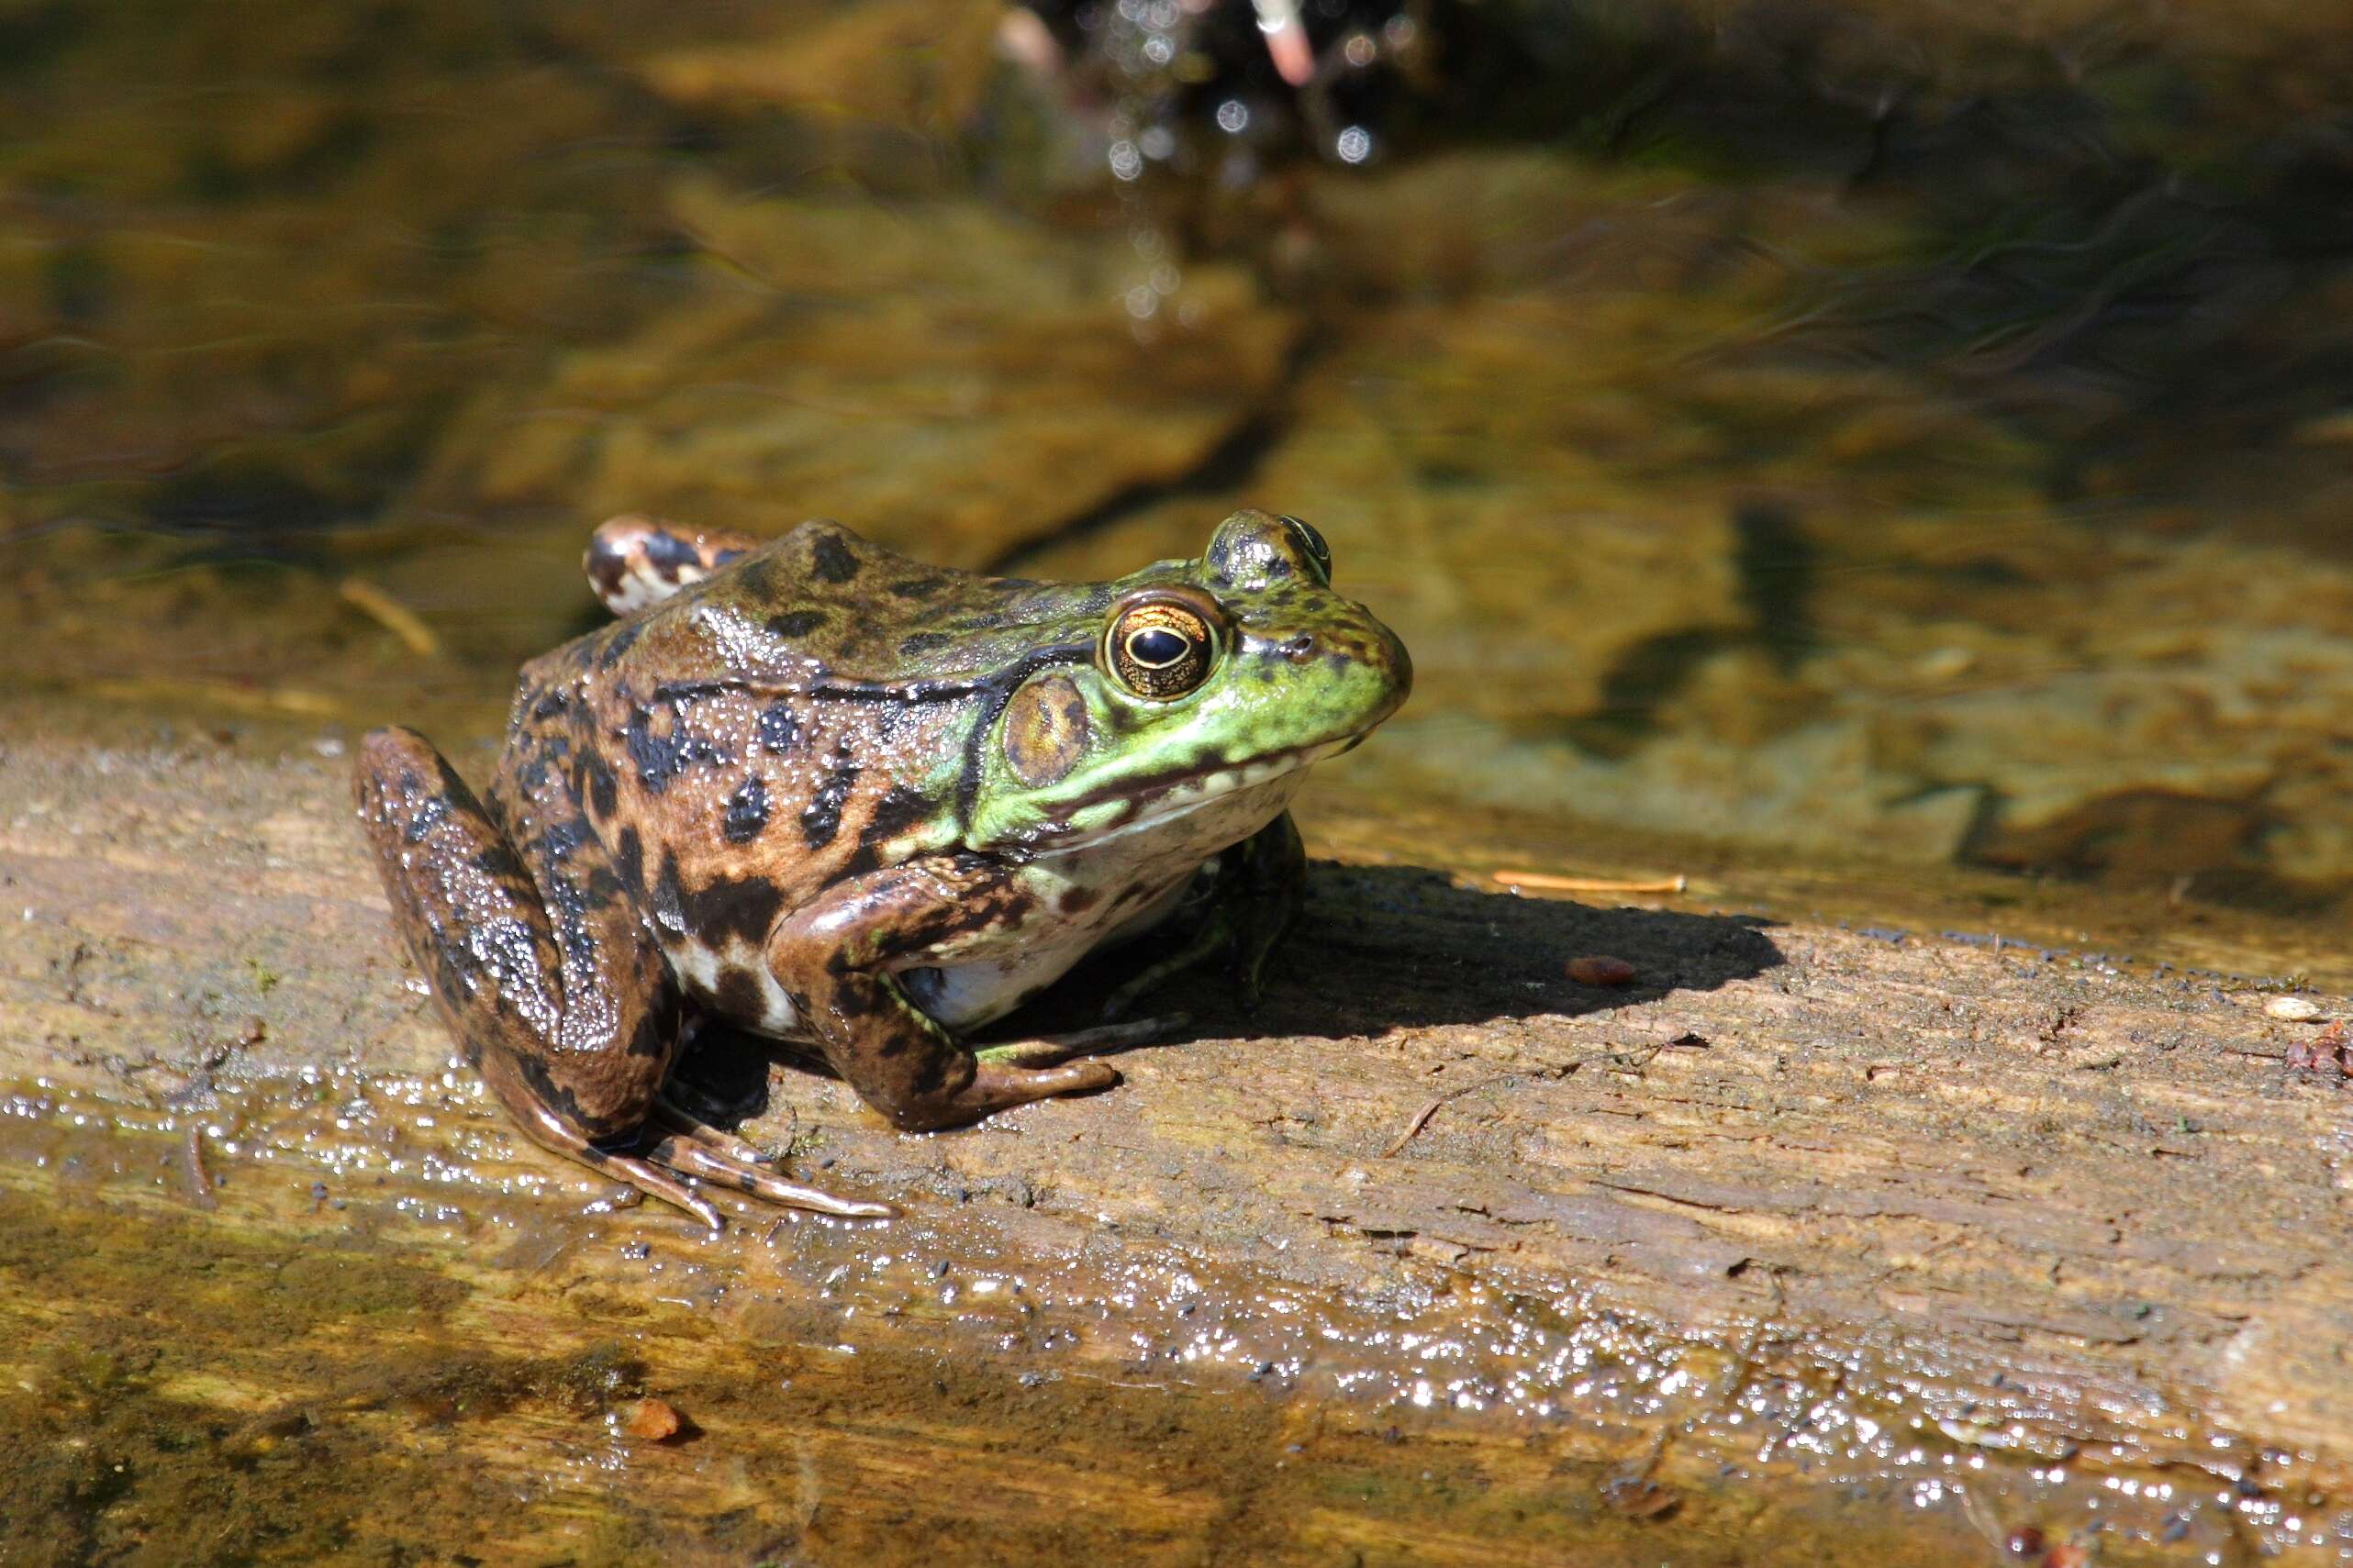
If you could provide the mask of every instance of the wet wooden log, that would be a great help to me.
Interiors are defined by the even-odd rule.
[[[387,1499],[429,1470],[449,1532],[611,1562],[689,1533],[730,1549],[891,1562],[931,1519],[965,1518],[990,1554],[1048,1525],[1064,1550],[1187,1562],[1221,1529],[1270,1559],[1521,1562],[1532,1540],[1594,1552],[1608,1534],[1779,1518],[1798,1562],[1831,1479],[1881,1498],[1962,1468],[1987,1478],[1928,1535],[1915,1514],[1873,1561],[1924,1560],[1994,1528],[1980,1503],[2053,1508],[2060,1469],[2147,1483],[2148,1541],[2177,1527],[2227,1551],[2325,1551],[2330,1497],[2353,1485],[2353,1091],[2320,1023],[2273,1018],[2261,990],[2020,948],[1783,924],[1667,898],[1621,910],[1505,894],[1428,866],[1319,863],[1306,924],[1254,1018],[1210,983],[1182,987],[1190,1028],[1123,1059],[1121,1088],[927,1139],[892,1135],[835,1083],[721,1041],[697,1060],[696,1081],[801,1169],[911,1211],[880,1229],[750,1211],[718,1240],[523,1146],[464,1077],[391,944],[335,758],[93,752],[20,737],[0,757],[0,1176],[8,1213],[10,1422],[61,1444],[17,1496],[75,1498],[77,1539],[164,1545],[176,1507],[225,1531],[237,1508],[317,1549],[286,1456],[340,1454],[371,1529],[406,1529]],[[143,1436],[178,1422],[239,1499],[228,1510]],[[687,1441],[631,1439],[628,1403],[651,1393],[685,1413]],[[93,1506],[82,1469],[119,1450],[149,1481]],[[1603,955],[1633,966],[1626,984],[1580,984],[1570,961]],[[1323,842],[1381,844],[1377,823],[1331,819]],[[527,1530],[485,1499],[537,1496]],[[1710,1482],[1734,1469],[1773,1484],[1747,1494]]]

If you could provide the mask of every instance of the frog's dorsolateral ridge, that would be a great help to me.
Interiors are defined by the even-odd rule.
[[[1132,942],[1138,973],[1122,995],[1221,949],[1235,955],[1245,988],[1298,907],[1302,853],[1286,809],[1309,763],[1354,745],[1400,706],[1411,683],[1406,650],[1366,609],[1333,593],[1324,541],[1299,520],[1244,509],[1220,525],[1199,561],[1159,562],[1110,584],[1062,585],[983,576],[912,562],[823,521],[765,545],[631,517],[598,528],[585,562],[592,584],[620,618],[526,665],[486,801],[413,730],[375,730],[360,749],[356,795],[401,933],[466,1057],[533,1140],[719,1224],[687,1178],[822,1212],[875,1217],[896,1211],[784,1181],[750,1145],[706,1124],[663,1092],[695,1011],[816,1047],[863,1098],[904,1129],[939,1129],[1044,1096],[1108,1087],[1119,1075],[1102,1060],[1018,1064],[1148,1036],[1150,1022],[975,1053],[961,1034],[1002,1017],[1106,943]]]

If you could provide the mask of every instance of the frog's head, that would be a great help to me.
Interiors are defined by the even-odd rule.
[[[1199,561],[1160,562],[1108,586],[1109,602],[1091,621],[1073,625],[1067,659],[1038,667],[1010,693],[982,751],[982,769],[968,832],[974,847],[1046,840],[1072,842],[1143,827],[1239,790],[1251,789],[1355,744],[1402,705],[1411,684],[1411,659],[1396,636],[1363,606],[1333,591],[1331,553],[1320,535],[1303,521],[1245,508],[1222,522]]]

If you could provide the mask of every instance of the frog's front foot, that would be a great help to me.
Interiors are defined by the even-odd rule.
[[[1043,1098],[1098,1092],[1119,1084],[1121,1074],[1108,1062],[1092,1058],[1051,1067],[1024,1067],[999,1060],[976,1060],[973,1079],[959,1090],[909,1100],[887,1107],[894,1122],[904,1131],[925,1131],[967,1124],[999,1111]]]
[[[1204,898],[1196,894],[1191,909],[1180,910],[1175,920],[1192,922],[1179,943],[1160,952],[1111,993],[1101,1008],[1105,1019],[1120,1018],[1145,995],[1166,981],[1224,956],[1230,961],[1232,988],[1245,1012],[1255,1011],[1260,999],[1267,958],[1297,920],[1303,900],[1306,864],[1303,845],[1288,813],[1283,813],[1248,840],[1230,847],[1203,869],[1210,880]]]

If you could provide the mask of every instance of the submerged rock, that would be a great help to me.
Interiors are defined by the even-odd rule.
[[[1416,653],[1418,693],[1387,743],[1347,764],[1400,798],[1451,798],[1797,849],[2064,871],[2225,895],[2353,880],[2353,773],[2330,736],[2353,691],[2353,572],[2310,556],[2053,501],[2044,449],[1925,375],[1906,375],[1855,344],[1778,342],[1816,271],[1901,253],[1887,215],[1848,221],[1790,193],[1746,202],[1700,195],[1660,210],[1633,176],[1531,169],[1523,158],[1460,156],[1442,166],[1464,219],[1439,245],[1330,248],[1317,281],[1340,296],[1384,302],[1350,323],[1294,390],[1289,420],[1244,487],[1133,515],[1023,562],[1023,570],[1086,576],[1188,548],[1201,514],[1241,500],[1306,514],[1332,539],[1341,586],[1378,605]],[[1308,197],[1341,216],[1379,210],[1362,186]],[[1385,180],[1383,198],[1429,200],[1422,171]]]
[[[1123,493],[1184,476],[1260,413],[1278,382],[1298,327],[1236,271],[1149,261],[1122,236],[1059,233],[969,201],[894,206],[862,198],[753,198],[693,177],[672,187],[671,213],[700,254],[697,284],[683,301],[618,341],[563,355],[548,376],[502,386],[478,398],[435,455],[418,503],[558,516],[561,539],[574,539],[584,520],[636,509],[766,535],[828,515],[926,559],[965,567],[983,564]]]

